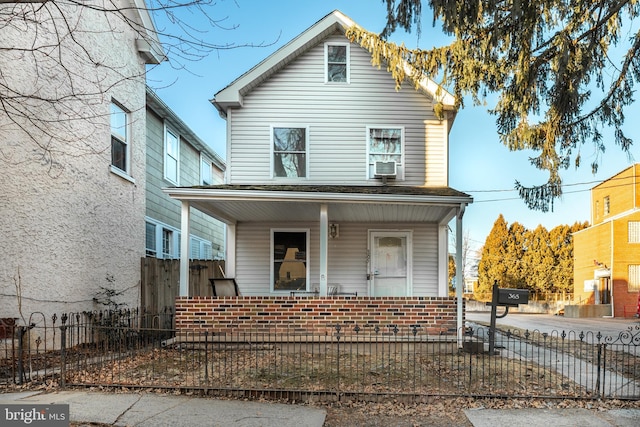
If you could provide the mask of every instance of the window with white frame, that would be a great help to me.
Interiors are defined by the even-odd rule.
[[[325,60],[326,68],[325,81],[328,83],[349,83],[350,68],[349,65],[349,44],[339,44],[327,43],[325,46]]]
[[[174,246],[173,231],[169,229],[163,228],[162,231],[162,257],[166,259],[167,258],[175,258],[174,253]]]
[[[165,130],[164,157],[164,175],[167,180],[175,184],[179,184],[179,149],[180,147],[178,134],[167,127]]]
[[[213,185],[212,174],[212,164],[210,160],[203,156],[201,159],[201,171],[200,175],[201,179],[201,185]]]
[[[150,222],[146,222],[146,235],[145,242],[146,256],[151,257],[157,257],[156,231],[156,225]]]
[[[628,266],[628,291],[634,292],[640,291],[640,265],[633,264]]]
[[[629,221],[628,224],[628,242],[631,243],[640,243],[640,221]]]
[[[271,137],[272,135],[273,169],[273,176],[280,178],[295,178],[306,177],[307,163],[307,129],[303,127],[272,127]]]
[[[304,291],[308,291],[308,260],[309,234],[308,230],[272,230],[271,260],[272,270],[271,274],[272,280],[272,291],[279,292]]]
[[[169,259],[175,259],[180,257],[180,234],[179,230],[149,218],[146,219],[146,256]],[[190,249],[189,259],[214,259],[213,252],[213,245],[211,241],[190,234],[190,241],[189,245]]]
[[[116,103],[112,101],[110,111],[111,145],[111,165],[119,170],[128,174],[129,172],[129,113]]]
[[[397,170],[401,170],[403,165],[404,153],[404,129],[401,127],[367,127],[368,173],[368,178],[375,178],[375,166],[376,162],[395,162]]]
[[[211,242],[200,238],[195,236],[190,236],[190,259],[210,260],[213,259],[213,250]]]

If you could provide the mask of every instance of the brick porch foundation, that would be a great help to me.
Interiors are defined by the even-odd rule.
[[[240,297],[177,297],[176,302],[176,330],[194,330],[216,332],[268,330],[280,330],[299,333],[326,333],[335,330],[335,326],[339,324],[344,332],[351,330],[357,325],[361,328],[386,327],[396,324],[402,333],[408,333],[410,327],[417,325],[419,334],[455,334],[456,326],[456,298],[422,297],[360,297],[342,296],[322,298],[315,297],[263,296],[242,296]]]

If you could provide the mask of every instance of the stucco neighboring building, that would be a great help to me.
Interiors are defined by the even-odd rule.
[[[150,18],[141,0],[119,0],[121,14],[65,3],[56,3],[57,8],[37,7],[31,4],[2,4],[3,12],[16,12],[11,25],[3,27],[1,44],[15,48],[0,51],[0,67],[6,86],[0,87],[0,98],[8,100],[12,86],[29,95],[15,102],[25,110],[0,110],[0,162],[3,172],[0,178],[0,231],[4,250],[0,267],[0,317],[22,317],[26,322],[31,312],[41,312],[48,317],[53,313],[72,312],[106,308],[99,302],[105,289],[113,290],[118,303],[136,307],[139,299],[140,259],[145,256],[145,64],[160,62],[164,57]],[[74,31],[72,38],[64,31]]]
[[[224,179],[225,164],[221,157],[210,148],[149,88],[147,88],[147,148],[146,211],[146,256],[167,259],[179,258],[180,250],[180,236],[181,204],[164,193],[162,188],[180,185],[214,185],[223,183]],[[208,215],[192,208],[190,228],[190,259],[224,259],[224,224]]]
[[[591,226],[574,234],[574,304],[565,309],[565,315],[575,317],[610,316],[619,317],[631,317],[637,314],[640,288],[640,163],[636,163],[591,189]]]

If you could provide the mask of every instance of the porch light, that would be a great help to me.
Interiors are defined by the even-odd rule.
[[[329,226],[329,234],[330,238],[334,239],[338,237],[339,235],[339,225],[335,223],[331,223]]]

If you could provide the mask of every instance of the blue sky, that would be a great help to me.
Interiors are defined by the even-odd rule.
[[[384,26],[386,10],[382,1],[370,0],[281,0],[268,2],[263,0],[220,0],[209,9],[210,16],[220,20],[220,26],[233,29],[212,28],[194,16],[185,15],[194,26],[211,30],[201,35],[205,40],[220,45],[232,43],[237,45],[252,44],[269,46],[222,49],[212,53],[202,60],[185,64],[186,69],[177,69],[167,62],[151,70],[148,76],[148,83],[177,115],[202,139],[224,158],[225,154],[225,124],[209,101],[218,91],[333,10],[338,9],[369,31],[380,32]],[[540,224],[551,230],[554,226],[590,220],[589,189],[640,159],[640,129],[637,125],[640,107],[635,105],[628,110],[625,131],[635,142],[632,152],[634,159],[630,160],[611,142],[602,156],[598,173],[593,175],[589,166],[594,158],[594,148],[586,144],[581,148],[582,166],[577,171],[573,167],[563,173],[564,197],[556,202],[553,212],[543,213],[528,210],[513,189],[516,179],[525,185],[540,184],[546,181],[546,176],[529,164],[527,152],[510,152],[499,141],[494,118],[486,112],[492,105],[489,99],[486,106],[472,106],[470,102],[458,114],[450,135],[450,186],[473,196],[475,201],[466,211],[463,222],[464,234],[469,236],[472,247],[480,248],[498,215],[502,213],[508,223],[519,222],[531,230]],[[428,48],[445,44],[447,40],[438,27],[433,27],[430,11],[425,9],[421,35],[399,32],[392,37],[393,41],[412,47]],[[612,141],[612,132],[604,128],[602,133]],[[165,27],[165,22],[157,21],[157,27]]]

